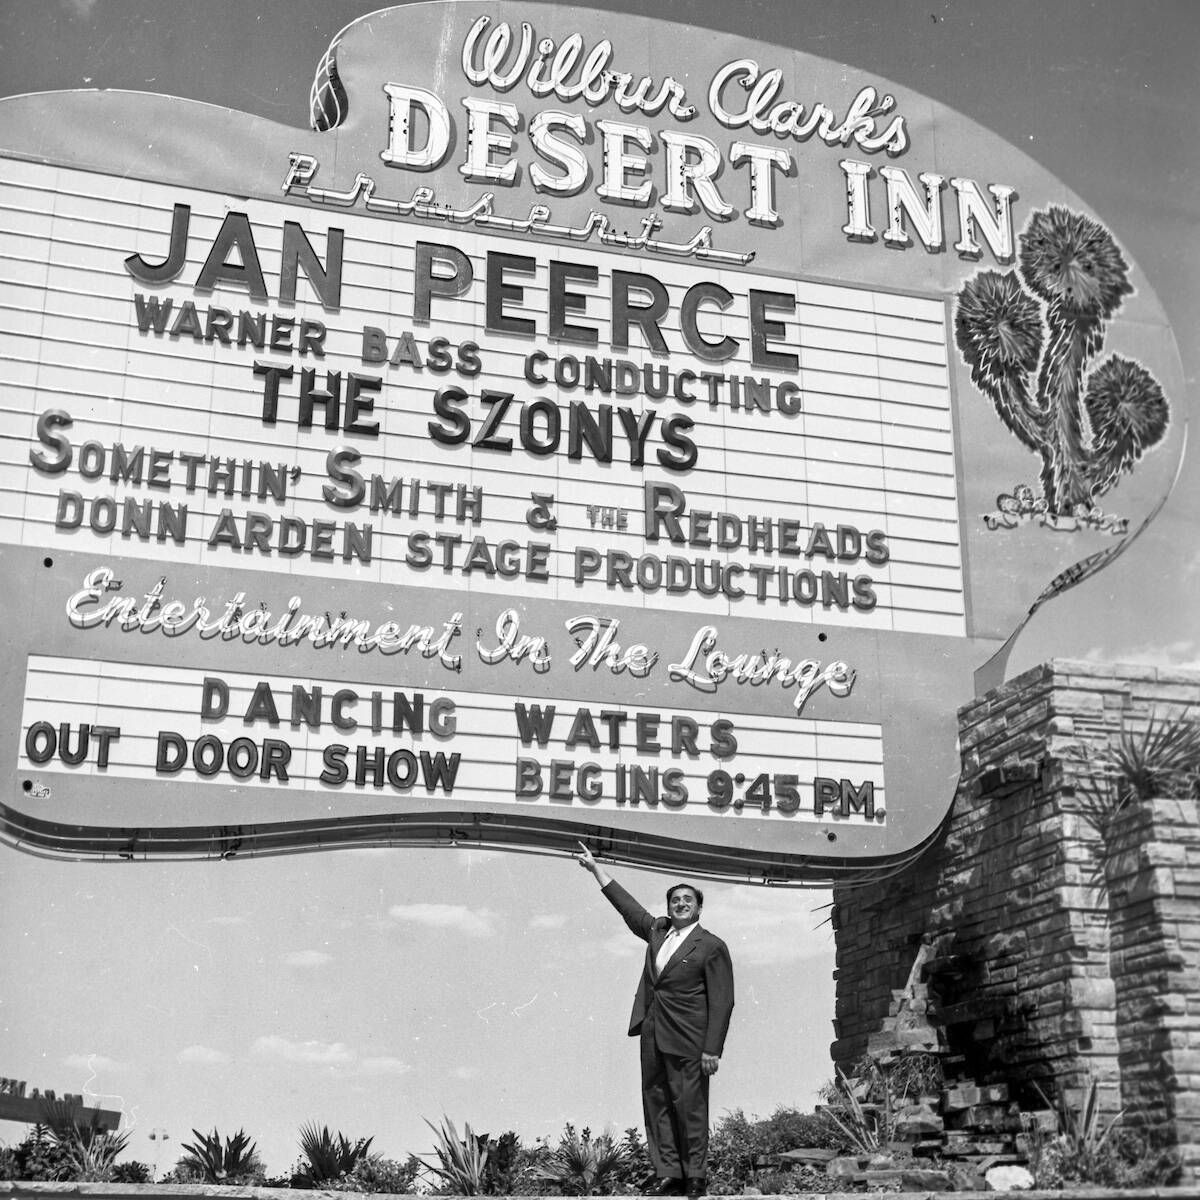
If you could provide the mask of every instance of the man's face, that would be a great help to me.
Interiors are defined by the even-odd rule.
[[[670,919],[676,928],[681,928],[696,921],[699,916],[699,904],[694,890],[687,887],[682,887],[673,891],[668,906]]]

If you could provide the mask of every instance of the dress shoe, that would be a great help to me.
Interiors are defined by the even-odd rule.
[[[697,1200],[706,1193],[706,1180],[702,1178],[689,1177],[686,1181],[685,1193],[689,1200]]]
[[[650,1194],[658,1196],[683,1196],[685,1192],[684,1180],[679,1178],[667,1178],[660,1181]]]

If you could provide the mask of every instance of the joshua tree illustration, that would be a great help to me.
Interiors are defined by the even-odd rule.
[[[1107,322],[1133,290],[1121,251],[1107,229],[1094,220],[1059,206],[1034,212],[1021,238],[1017,272],[980,271],[964,284],[958,296],[955,317],[955,340],[977,388],[991,399],[1002,421],[1022,443],[1042,456],[1041,487],[1047,510],[1054,515],[1086,510],[1163,437],[1169,422],[1169,406],[1155,377],[1140,364],[1114,354],[1089,373],[1091,363],[1103,346]]]

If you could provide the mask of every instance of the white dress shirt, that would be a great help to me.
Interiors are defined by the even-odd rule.
[[[655,973],[656,979],[661,974],[675,953],[683,942],[699,925],[696,921],[682,929],[678,929],[673,926],[668,932],[655,958]]]

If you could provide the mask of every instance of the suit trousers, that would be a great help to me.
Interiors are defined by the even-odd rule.
[[[655,1042],[651,1020],[647,1020],[640,1034],[640,1056],[644,1114],[649,1155],[656,1173],[660,1178],[703,1179],[706,1175],[709,1124],[708,1119],[709,1077],[703,1073],[699,1056],[687,1057],[663,1053]]]

